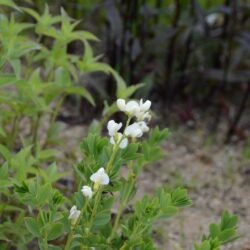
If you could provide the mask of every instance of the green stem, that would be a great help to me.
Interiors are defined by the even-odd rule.
[[[10,150],[10,152],[13,148],[17,133],[18,130],[19,116],[15,116],[14,120],[13,121],[12,130],[11,128],[11,133],[9,141],[9,145],[8,146]]]
[[[127,195],[126,195],[124,200],[122,202],[120,206],[117,214],[115,220],[114,225],[112,229],[111,236],[109,238],[109,243],[112,240],[115,234],[120,221],[121,215],[122,215],[125,208],[128,202],[130,194],[131,194],[131,188],[133,187],[134,183],[134,181],[133,181],[130,186],[129,190],[127,190]]]
[[[109,173],[111,171],[113,162],[115,158],[117,152],[119,148],[120,147],[116,144],[113,148],[113,151],[109,161],[106,167],[106,172]]]
[[[43,113],[38,113],[34,126],[33,135],[32,143],[33,145],[33,149],[34,155],[37,151],[37,148],[38,134],[39,129],[40,121],[42,114]]]
[[[102,191],[102,187],[99,187],[99,188],[95,197],[94,205],[91,216],[90,220],[88,224],[89,231],[90,231],[93,223],[94,219],[95,218],[98,207],[101,197]]]
[[[117,229],[122,214],[125,208],[128,201],[130,192],[131,191],[130,189],[126,196],[124,200],[121,204],[119,208],[118,212],[116,216],[114,225],[112,230],[111,235],[108,240],[110,242],[113,238]],[[117,151],[121,142],[125,137],[125,133],[123,133],[123,135],[118,145],[116,145],[116,149],[115,147],[113,153],[111,157],[116,154]],[[128,117],[128,119],[126,123],[125,130],[128,127],[131,120],[131,117]],[[107,171],[109,170],[108,168]]]
[[[46,147],[48,143],[49,136],[49,132],[51,131],[53,125],[60,110],[63,103],[64,99],[66,95],[64,93],[60,98],[56,105],[54,112],[53,111],[50,118],[49,127],[46,134],[46,138],[43,148],[47,148]]]
[[[111,236],[110,234],[109,242],[113,239],[117,229],[120,219],[126,205],[123,204],[125,203],[122,203],[119,208],[118,212],[115,219],[114,225],[112,229]]]
[[[48,235],[46,229],[45,232],[43,234],[44,238],[41,239],[44,245],[44,250],[48,250]],[[44,217],[44,214],[42,210],[42,207],[39,206],[38,209],[40,217],[41,215],[42,223],[44,223],[45,225],[46,221]]]
[[[70,248],[71,243],[76,229],[78,225],[83,214],[87,207],[89,202],[88,199],[87,199],[84,205],[78,218],[76,222],[72,228],[72,229],[69,235],[68,236],[65,247],[64,249],[67,250],[71,249]]]
[[[120,249],[121,250],[125,250],[127,246],[127,242],[126,241]]]
[[[119,142],[119,143],[114,145],[112,154],[106,168],[106,172],[109,173],[111,170],[113,162],[115,158],[116,154],[119,149],[119,146],[122,141],[126,136],[125,137],[125,133],[123,133],[123,134]],[[131,120],[131,117],[128,117],[128,119],[126,123],[125,130],[128,127]]]
[[[45,237],[44,242],[45,250],[48,250],[48,236],[46,231],[45,233]]]

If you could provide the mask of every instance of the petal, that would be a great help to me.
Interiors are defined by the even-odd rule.
[[[117,131],[119,131],[122,126],[122,125],[121,121],[118,125],[117,123]]]
[[[125,135],[135,138],[133,137],[141,137],[143,134],[142,129],[141,131],[139,124],[138,126],[138,122],[137,124],[136,122],[132,124],[127,127],[125,131]]]
[[[102,179],[100,184],[105,185],[109,184],[109,177],[105,172],[102,177]]]
[[[107,129],[108,129],[110,137],[111,136],[113,136],[115,131],[115,124],[116,124],[114,120],[110,120],[107,125]]]
[[[118,108],[122,111],[125,111],[126,109],[126,104],[124,99],[119,99],[117,100],[117,104]]]
[[[128,139],[126,138],[122,140],[119,146],[122,150],[123,149],[127,147],[128,143]]]
[[[77,207],[75,205],[71,207],[73,208],[70,209],[70,213],[73,213],[76,209],[77,211]]]
[[[148,100],[140,106],[141,111],[144,112],[148,111],[150,109],[151,105],[151,101]]]
[[[101,168],[96,172],[101,174],[105,173],[105,171],[103,167]]]
[[[93,182],[96,182],[99,176],[99,174],[97,173],[95,173],[90,176],[90,180]]]
[[[149,131],[149,127],[147,125],[144,121],[140,121],[142,122],[138,122],[138,124],[140,128],[142,131],[143,132],[148,132]]]
[[[129,114],[134,115],[135,115],[140,111],[139,104],[135,101],[129,101],[126,106],[126,110]]]

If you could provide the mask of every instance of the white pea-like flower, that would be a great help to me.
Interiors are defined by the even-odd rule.
[[[151,101],[147,100],[144,103],[142,99],[141,99],[139,104],[140,110],[136,115],[136,117],[138,121],[149,120],[151,119],[151,114],[150,116],[149,110],[151,106]]]
[[[110,136],[114,136],[119,130],[122,126],[122,123],[117,123],[113,120],[110,120],[107,125],[107,130],[108,128],[109,134]]]
[[[149,131],[149,127],[147,125],[144,121],[141,121],[137,123],[143,133],[148,132]]]
[[[126,112],[132,116],[136,116],[137,113],[140,112],[140,108],[138,102],[131,100],[133,101],[129,101],[126,105]]]
[[[126,105],[126,103],[124,99],[118,99],[117,101],[117,105],[120,110],[129,114],[129,115],[134,116],[139,112],[140,112],[140,108],[138,102],[131,100],[133,101],[129,101]]]
[[[151,117],[149,113],[149,110],[151,106],[151,101],[147,100],[144,103],[142,98],[139,102],[133,100],[128,102],[127,105],[124,99],[118,99],[117,101],[117,105],[120,110],[130,115],[131,116],[135,116],[137,119],[137,121],[142,121],[146,119],[150,121]]]
[[[92,191],[91,187],[85,185],[85,186],[82,187],[81,191],[84,196],[90,199],[91,199],[93,195],[93,191]]]
[[[68,218],[69,219],[70,219],[72,224],[74,225],[77,221],[81,213],[81,211],[76,209],[78,208],[74,205],[70,210],[70,214]]]
[[[104,168],[100,168],[98,171],[90,176],[90,180],[96,184],[99,185],[108,185],[109,183],[109,177],[105,171]]]
[[[124,99],[118,99],[117,101],[117,105],[120,110],[124,112],[126,111],[126,103]]]
[[[125,130],[125,135],[133,138],[141,137],[143,135],[143,131],[142,130],[138,124],[138,122],[137,124],[136,122],[128,126]]]
[[[126,138],[122,139],[122,135],[123,136],[121,133],[117,133],[116,136],[112,136],[110,139],[110,143],[114,145],[118,143],[119,143],[119,147],[122,149],[126,148],[128,144],[128,139]],[[122,140],[122,141],[119,140],[123,139]]]
[[[151,101],[147,100],[143,103],[143,99],[141,99],[139,104],[140,110],[140,112],[145,112],[149,111],[149,110],[151,106]]]

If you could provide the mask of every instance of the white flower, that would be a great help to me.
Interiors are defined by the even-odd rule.
[[[131,115],[134,116],[139,112],[140,112],[140,108],[138,102],[131,100],[133,101],[129,101],[126,105],[126,112]]]
[[[110,143],[114,145],[114,144],[119,143],[119,147],[123,149],[127,147],[128,143],[128,139],[126,138],[124,138],[120,143],[121,137],[122,139],[122,135],[121,133],[117,133],[115,138],[113,135],[110,139]]]
[[[141,121],[137,123],[143,133],[148,132],[149,131],[149,127],[147,125],[144,121]]]
[[[117,131],[122,127],[122,123],[117,123],[113,120],[110,120],[108,123],[107,127],[109,132],[110,137],[111,135],[110,142],[110,143],[114,145],[115,144],[119,144],[119,147],[123,149],[124,148],[126,148],[128,143],[128,139],[126,138],[124,138],[121,142],[122,136],[122,134]]]
[[[128,126],[125,130],[125,135],[128,136],[133,137],[131,138],[141,137],[143,135],[143,131],[142,130],[138,124],[138,122],[137,124],[136,122]]]
[[[120,110],[124,112],[126,111],[126,104],[124,99],[118,99],[117,101],[117,105]]]
[[[99,185],[105,185],[109,184],[109,177],[105,171],[104,168],[100,168],[98,171],[90,176],[90,180],[96,184],[97,183]]]
[[[81,191],[85,197],[89,198],[90,199],[91,199],[93,195],[93,191],[92,191],[91,187],[85,185],[85,186],[82,187]]]
[[[138,121],[142,121],[146,119],[149,120],[151,119],[149,112],[148,112],[151,106],[151,101],[147,100],[144,103],[142,98],[139,103],[135,101],[130,101],[126,104],[125,100],[121,99],[118,99],[117,101],[117,105],[120,110],[127,113],[131,116],[135,116],[136,117]]]
[[[220,17],[221,16],[217,13],[214,13],[207,15],[205,19],[208,25],[211,26],[215,25],[219,19]]]
[[[140,102],[139,106],[140,104],[140,112],[145,112],[149,110],[151,106],[151,101],[148,100],[143,103],[143,99],[141,99]]]
[[[143,101],[141,98],[139,105],[140,110],[141,111],[137,112],[136,117],[138,121],[142,121],[146,119],[149,120],[151,119],[151,116],[148,111],[149,111],[149,110],[151,106],[151,101],[148,100],[143,103]]]
[[[147,121],[151,120],[151,116],[149,112],[140,112],[136,114],[137,121],[138,121],[149,120]]]
[[[81,211],[76,209],[78,208],[74,205],[70,210],[70,214],[68,218],[69,219],[70,219],[73,225],[75,224],[81,213]]]
[[[140,112],[140,108],[138,102],[131,100],[133,101],[129,101],[126,105],[126,103],[124,99],[118,99],[117,101],[117,105],[120,110],[129,114],[129,115],[134,116],[139,112]]]
[[[113,135],[116,134],[122,126],[122,123],[116,123],[114,120],[110,120],[108,123],[107,128],[109,132],[110,137],[111,136],[115,136]]]

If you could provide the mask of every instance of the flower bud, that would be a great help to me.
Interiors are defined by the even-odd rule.
[[[81,191],[85,197],[89,198],[90,199],[91,199],[93,195],[93,191],[92,191],[91,187],[87,186],[83,186],[81,190]]]
[[[74,226],[77,221],[81,213],[81,211],[76,209],[78,208],[74,205],[70,210],[70,214],[68,218],[69,219],[70,219],[72,224],[73,224]]]

